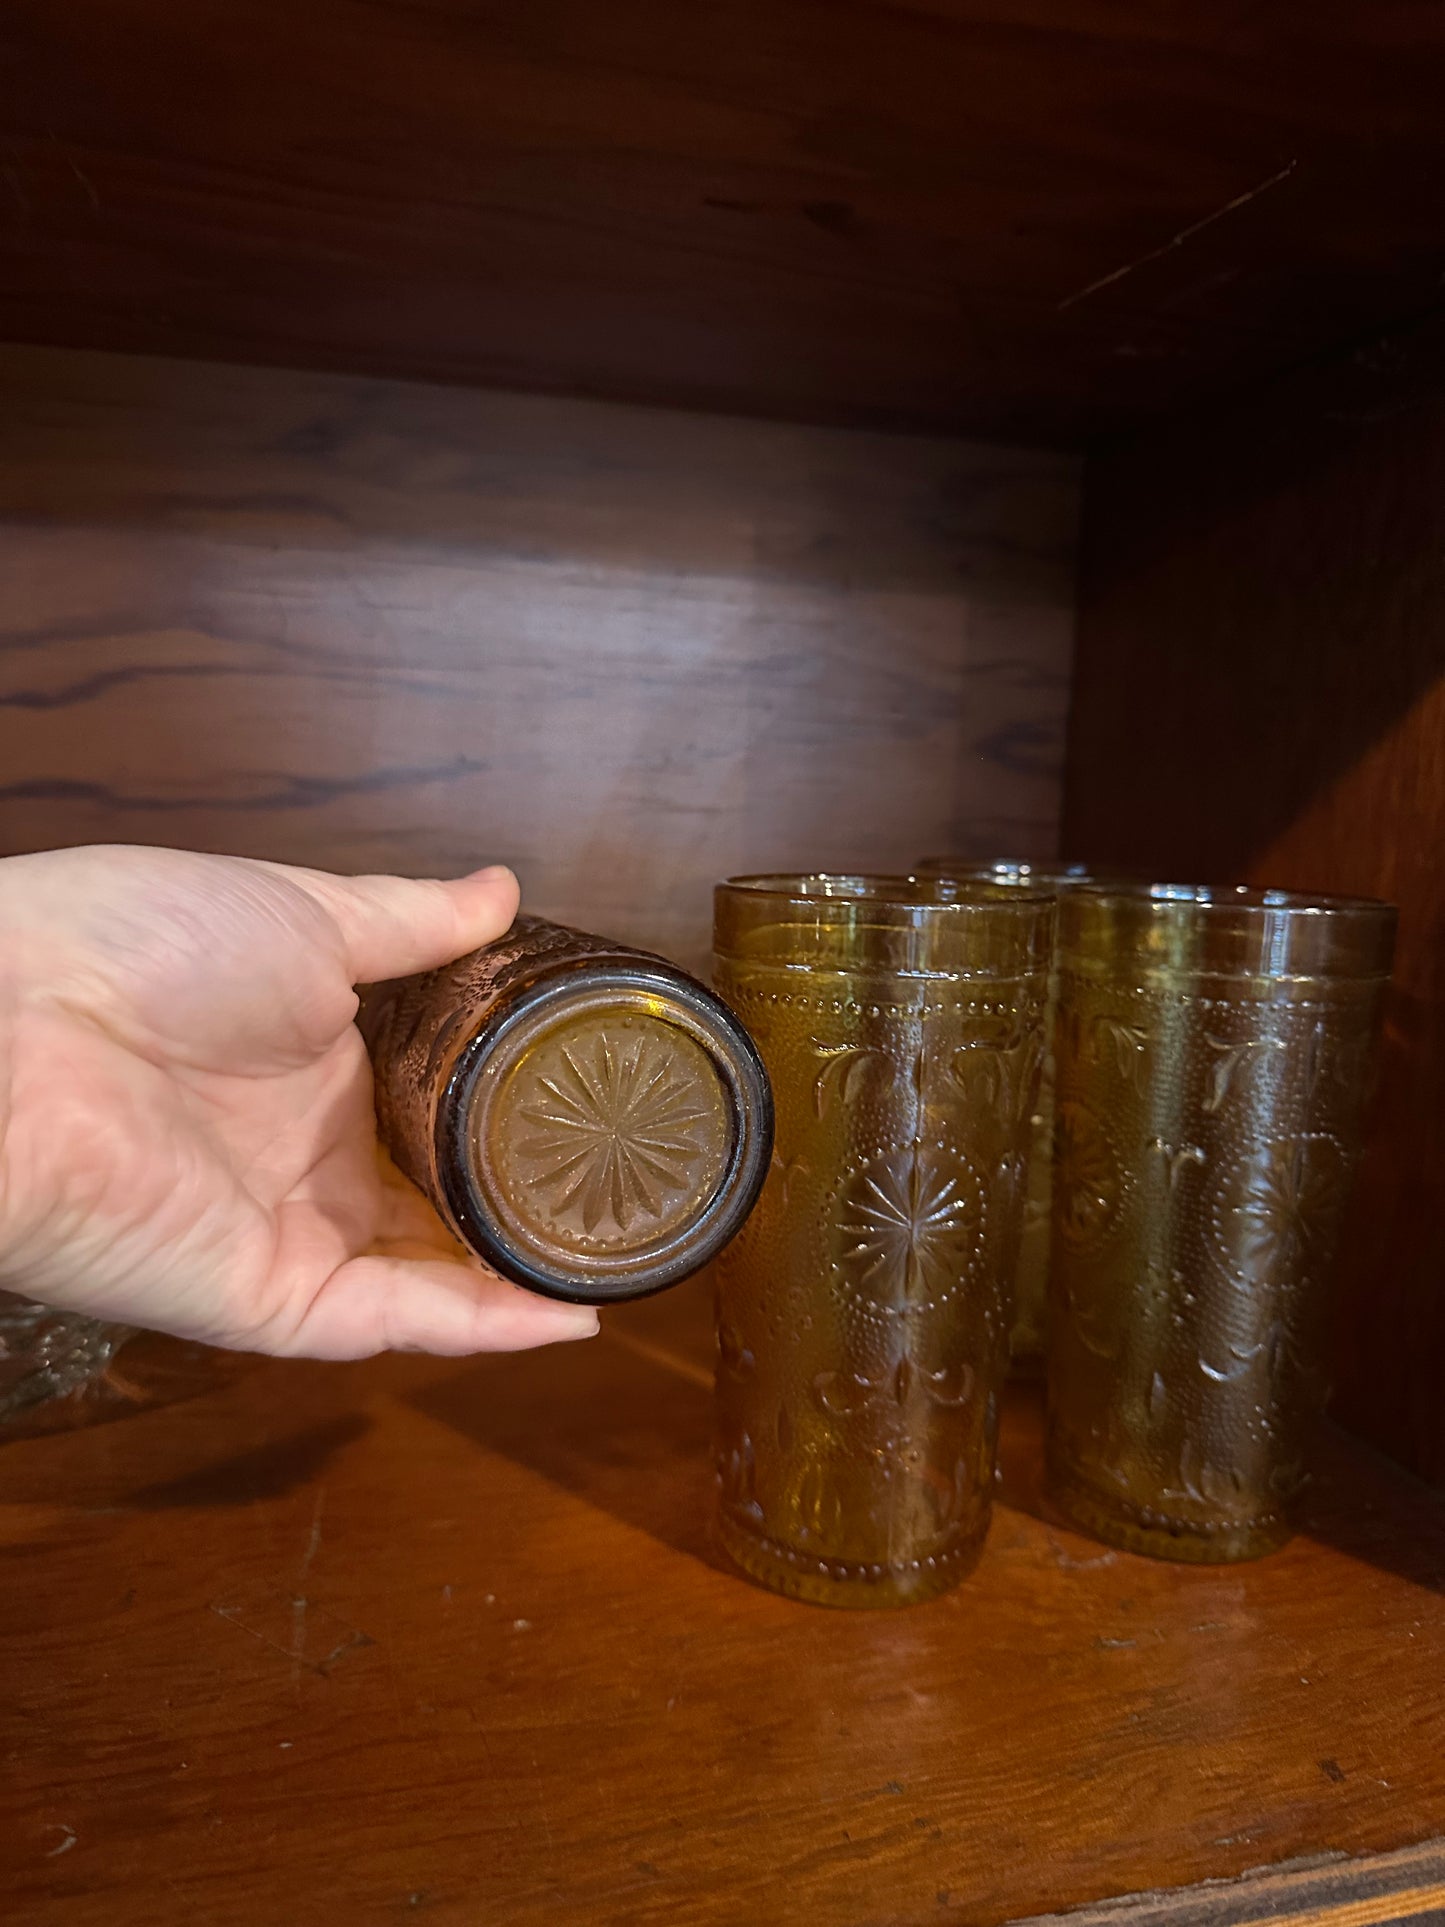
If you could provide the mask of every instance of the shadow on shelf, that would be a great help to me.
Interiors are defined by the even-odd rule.
[[[507,1357],[506,1400],[493,1397],[494,1368],[488,1360],[405,1394],[415,1408],[672,1549],[730,1574],[733,1570],[709,1538],[713,1498],[710,1443],[711,1379],[689,1358],[607,1326],[598,1340]]]
[[[736,1578],[736,1571],[712,1538],[710,1305],[705,1280],[659,1299],[607,1313],[599,1340],[475,1363],[404,1394],[415,1408],[670,1548]],[[1318,1477],[1301,1510],[1299,1535],[1430,1591],[1445,1594],[1445,1499],[1357,1441],[1330,1426],[1321,1440]],[[1022,1530],[1030,1541],[1042,1526],[1055,1563],[1070,1572],[1125,1558],[1079,1533],[1046,1497],[1042,1449],[1042,1386],[1015,1380],[1003,1400],[999,1449],[994,1546]],[[497,1371],[506,1369],[505,1397],[497,1396]]]
[[[1316,1450],[1317,1474],[1299,1509],[1296,1534],[1427,1590],[1445,1594],[1445,1497],[1366,1444],[1330,1424],[1322,1429]],[[996,1503],[1043,1525],[1051,1535],[1067,1535],[1066,1544],[1084,1549],[1059,1555],[1061,1564],[1075,1567],[1088,1563],[1089,1548],[1103,1556],[1109,1549],[1086,1535],[1050,1503],[1045,1486],[1043,1453],[1043,1389],[1039,1383],[1015,1382],[1008,1387],[1001,1418]],[[1230,1566],[1187,1568],[1222,1575]]]
[[[343,1413],[295,1433],[215,1463],[207,1464],[140,1488],[127,1496],[127,1507],[151,1512],[179,1508],[230,1508],[276,1499],[311,1484],[323,1471],[336,1453],[369,1430],[371,1421],[361,1413]]]
[[[1300,1509],[1300,1532],[1352,1559],[1392,1574],[1425,1590],[1445,1595],[1445,1495],[1405,1470],[1364,1442],[1330,1425],[1324,1431],[1318,1453],[1318,1474]]]

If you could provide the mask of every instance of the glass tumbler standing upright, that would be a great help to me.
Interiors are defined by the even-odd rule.
[[[1049,1002],[1045,1017],[1046,1049],[1032,1124],[1032,1144],[1014,1293],[1014,1321],[1010,1339],[1012,1370],[1017,1377],[1041,1377],[1045,1355],[1052,1216],[1054,1083],[1052,1046],[1057,983],[1051,976]],[[1085,866],[1005,858],[982,864],[960,859],[930,857],[918,863],[919,875],[968,883],[989,882],[1057,897],[1067,890],[1097,882]]]
[[[1107,1542],[1155,1556],[1212,1563],[1270,1552],[1289,1536],[1289,1507],[1306,1477],[1310,1423],[1323,1408],[1327,1283],[1360,1139],[1364,1097],[1393,948],[1395,913],[1388,905],[1234,889],[1157,886],[1073,892],[1060,899],[1053,1275],[1048,1368],[1050,1492],[1065,1514]]]
[[[775,1156],[757,1209],[718,1265],[716,1430],[722,1539],[733,1559],[760,1582],[796,1597],[839,1606],[887,1606],[923,1600],[957,1582],[972,1565],[987,1530],[1021,1215],[1052,938],[1052,900],[990,885],[941,887],[909,878],[792,875],[735,879],[716,891],[717,986],[754,1035],[774,1085]]]

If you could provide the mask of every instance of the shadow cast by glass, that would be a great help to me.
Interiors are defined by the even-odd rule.
[[[621,1325],[615,1339],[606,1324],[602,1337],[587,1344],[475,1362],[454,1374],[407,1394],[415,1409],[672,1549],[736,1576],[709,1536],[713,1497],[710,1375],[699,1366],[632,1348]],[[499,1369],[506,1372],[506,1400],[494,1396]]]

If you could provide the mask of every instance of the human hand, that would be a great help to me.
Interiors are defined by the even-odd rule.
[[[455,1354],[526,1347],[595,1332],[596,1313],[520,1291],[467,1255],[376,1145],[369,1064],[357,1029],[354,985],[436,967],[505,932],[517,910],[518,886],[508,870],[488,870],[453,883],[336,875],[241,859],[119,845],[0,859],[0,1285],[57,1306],[238,1349],[348,1359],[391,1348]]]

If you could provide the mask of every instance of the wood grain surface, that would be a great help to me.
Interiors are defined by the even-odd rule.
[[[1088,1542],[1051,1516],[1039,1493],[1039,1415],[1024,1393],[1005,1419],[1003,1499],[979,1571],[935,1605],[886,1614],[839,1614],[766,1595],[732,1571],[710,1541],[708,1292],[699,1284],[608,1317],[602,1339],[536,1355],[468,1362],[393,1357],[357,1366],[262,1364],[209,1395],[73,1434],[0,1446],[1,1890],[6,1918],[33,1927],[144,1927],[176,1917],[220,1927],[321,1927],[374,1921],[658,1927],[992,1923],[1317,1855],[1385,1852],[1445,1833],[1445,1513],[1436,1497],[1357,1451],[1334,1448],[1301,1538],[1272,1560],[1216,1572],[1140,1561]]]
[[[905,867],[925,848],[1053,850],[1057,828],[1070,659],[1077,477],[1071,458],[969,444],[800,428],[342,378],[10,348],[0,358],[0,851],[96,839],[175,843],[345,868],[437,873],[501,858],[518,867],[532,908],[701,962],[710,941],[710,884],[726,872],[777,867]]]
[[[1445,329],[1434,325],[1256,396],[1221,417],[1193,420],[1099,459],[1091,469],[1066,822],[1070,852],[1134,869],[1383,896],[1401,905],[1396,997],[1388,1030],[1374,1154],[1366,1160],[1345,1257],[1346,1300],[1339,1352],[1340,1413],[1418,1471],[1445,1483],[1445,863]]]
[[[521,7],[502,0],[314,0],[302,10],[278,0],[10,0],[0,20],[0,219],[8,248],[0,290],[0,333],[15,339],[344,368],[849,422],[1070,440],[1142,420],[1440,304],[1443,12],[1427,0],[1321,6],[1314,0],[1198,7],[1183,0],[909,0],[560,1]]]

